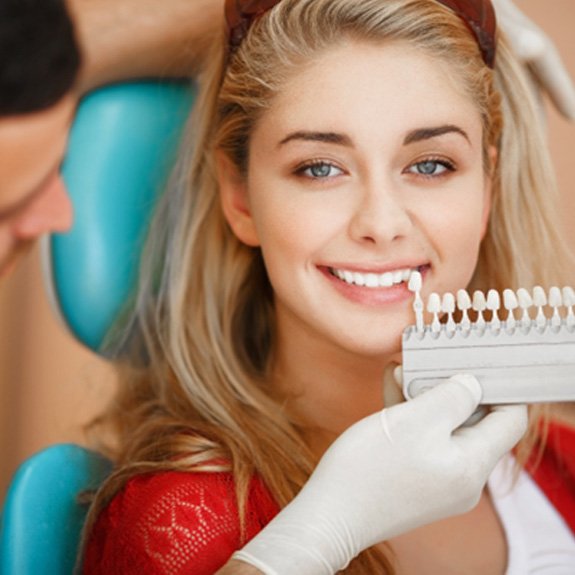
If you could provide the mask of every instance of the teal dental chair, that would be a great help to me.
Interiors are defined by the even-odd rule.
[[[104,338],[134,284],[138,266],[138,257],[153,207],[173,164],[177,146],[194,98],[194,90],[190,84],[143,82],[110,86],[89,94],[79,107],[72,131],[63,173],[74,207],[75,218],[72,231],[49,239],[44,259],[47,263],[49,288],[55,308],[74,336],[93,351],[104,355]],[[0,522],[0,575],[69,575],[73,573],[81,530],[87,509],[78,498],[84,491],[96,489],[111,470],[110,463],[96,453],[75,445],[61,444],[49,447],[23,463],[13,478],[4,502]]]

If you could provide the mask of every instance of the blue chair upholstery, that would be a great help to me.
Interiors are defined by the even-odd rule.
[[[12,480],[3,508],[0,527],[0,575],[71,575],[74,569],[81,530],[88,507],[77,498],[82,492],[96,489],[109,472],[111,467],[108,461],[96,453],[72,444],[58,444],[50,447],[36,454],[22,464]]]
[[[191,85],[150,81],[106,87],[87,96],[80,105],[72,130],[63,174],[73,203],[75,216],[73,229],[68,233],[53,236],[48,242],[47,279],[54,306],[77,339],[96,352],[101,352],[104,338],[131,289],[137,272],[140,249],[154,205],[172,166],[180,137],[194,99],[194,91]],[[110,464],[97,454],[75,445],[56,445],[37,454],[24,463],[13,478],[2,510],[0,533],[0,575],[72,575],[80,533],[87,508],[78,503],[78,496],[83,491],[96,488],[110,471]]]
[[[173,164],[180,137],[194,99],[192,84],[174,83],[138,82],[110,86],[91,93],[81,103],[72,129],[63,173],[74,208],[74,225],[69,233],[53,235],[49,244],[48,267],[53,303],[76,338],[94,351],[101,353],[104,338],[132,288],[138,268],[138,258],[152,210]]]

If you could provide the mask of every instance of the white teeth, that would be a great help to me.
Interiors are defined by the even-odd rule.
[[[379,279],[377,275],[372,273],[369,273],[368,275],[367,273],[365,285],[368,287],[375,288],[373,287],[378,287],[379,281]]]
[[[354,278],[354,283],[359,286],[364,286],[366,282],[366,278],[364,274],[356,273],[353,274]]]
[[[331,267],[331,273],[346,283],[371,288],[375,288],[390,287],[400,283],[409,281],[412,276],[419,272],[413,270],[408,268],[379,274],[373,273],[368,273],[354,272],[347,270],[342,270]]]

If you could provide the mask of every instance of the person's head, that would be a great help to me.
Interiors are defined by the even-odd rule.
[[[0,4],[0,273],[6,271],[15,256],[39,236],[46,232],[67,230],[71,221],[71,207],[59,174],[59,168],[64,155],[69,128],[75,107],[75,98],[72,92],[80,64],[80,54],[72,23],[63,0],[3,0]]]
[[[555,237],[552,220],[553,179],[542,135],[538,130],[535,102],[530,97],[523,71],[504,41],[499,41],[494,70],[487,66],[479,46],[463,19],[436,0],[282,0],[254,22],[244,40],[230,55],[224,42],[217,64],[207,71],[206,86],[194,120],[198,134],[187,190],[178,189],[179,197],[166,196],[170,222],[160,227],[170,235],[163,296],[183,307],[169,309],[174,315],[168,323],[175,326],[184,309],[197,308],[203,326],[224,321],[223,335],[233,357],[249,371],[264,374],[274,346],[279,288],[283,305],[293,288],[291,310],[304,301],[305,284],[298,281],[309,271],[378,271],[424,265],[424,292],[454,290],[473,282],[473,287],[499,288],[549,284],[557,270],[548,256]],[[403,243],[394,238],[394,251],[375,250],[369,232],[363,242],[373,247],[360,250],[352,238],[332,241],[329,248],[298,262],[309,269],[298,274],[287,259],[303,244],[314,250],[315,226],[332,225],[341,214],[333,204],[342,194],[323,191],[301,198],[293,191],[276,198],[290,168],[293,184],[295,169],[285,158],[300,158],[300,167],[310,160],[330,161],[366,191],[366,180],[361,170],[372,176],[377,165],[355,152],[353,169],[334,152],[342,149],[340,134],[371,152],[381,146],[380,161],[398,161],[400,151],[417,148],[403,145],[411,130],[452,125],[475,131],[472,145],[476,195],[447,198],[438,193],[423,194],[419,200],[400,193],[403,203],[381,196],[391,207],[370,203],[355,189],[353,210],[347,210],[348,232],[356,222],[374,220],[385,233],[406,220],[412,228]],[[442,137],[425,138],[434,154],[421,145],[421,159],[443,160],[441,142],[450,142],[455,150],[465,150],[465,136],[452,129]],[[436,251],[451,250],[446,267],[434,266],[434,240],[442,242]],[[367,138],[366,126],[381,138],[369,147],[353,138]],[[398,81],[389,76],[389,65],[398,65]],[[405,302],[400,323],[405,327],[408,308]],[[323,133],[319,142],[302,132]],[[279,178],[261,180],[275,168]],[[398,345],[400,331],[395,329],[393,344]],[[385,82],[378,75],[377,66],[383,67]],[[382,330],[381,316],[371,313]],[[296,196],[292,206],[284,200]],[[318,301],[330,302],[317,293]]]
[[[520,68],[503,39],[499,42],[494,69],[489,68],[465,21],[436,0],[282,0],[256,20],[239,46],[230,55],[225,41],[205,75],[203,91],[192,122],[196,132],[180,163],[188,172],[168,190],[152,230],[135,310],[146,340],[150,363],[135,387],[124,386],[114,415],[126,431],[126,453],[139,460],[181,460],[183,465],[199,465],[211,459],[230,458],[243,481],[253,468],[259,471],[281,505],[299,490],[312,465],[302,434],[271,381],[282,346],[292,345],[295,333],[314,355],[319,340],[341,351],[341,357],[356,356],[366,362],[383,361],[399,351],[400,332],[412,319],[403,273],[422,265],[425,292],[459,289],[471,282],[482,289],[527,286],[554,278],[554,263],[544,256],[555,236],[548,199],[553,184],[542,136],[538,133],[536,108]],[[167,421],[196,431],[155,442],[151,452],[151,439]],[[369,294],[351,285],[368,281],[398,284]],[[134,409],[140,398],[146,398],[146,410]],[[392,271],[384,278],[367,276]]]

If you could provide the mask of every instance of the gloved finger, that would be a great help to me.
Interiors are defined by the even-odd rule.
[[[393,362],[385,368],[383,379],[383,386],[382,390],[383,394],[383,402],[385,407],[391,407],[404,401],[401,384],[401,378],[396,377],[397,370],[401,370],[401,366],[396,362]]]
[[[418,423],[420,429],[426,429],[425,422],[433,423],[433,427],[444,433],[450,433],[466,421],[477,407],[482,396],[482,389],[476,378],[469,374],[457,374],[422,393],[408,402],[397,406],[391,409],[409,411],[410,417]]]
[[[535,79],[542,90],[548,93],[551,100],[560,113],[568,119],[575,119],[575,88],[572,80],[554,44],[546,33],[529,18],[510,0],[493,0],[500,28],[504,32],[515,55],[529,66]]]
[[[575,87],[571,78],[565,67],[559,54],[555,47],[550,44],[541,56],[531,61],[531,68],[541,86],[544,87],[553,103],[560,113],[568,119],[575,120]]]
[[[514,447],[526,432],[528,423],[528,413],[526,405],[500,405],[493,407],[488,414],[474,425],[458,429],[454,434],[454,439],[464,445],[466,451],[476,454],[476,462],[485,465],[489,465],[491,469],[503,455]]]

